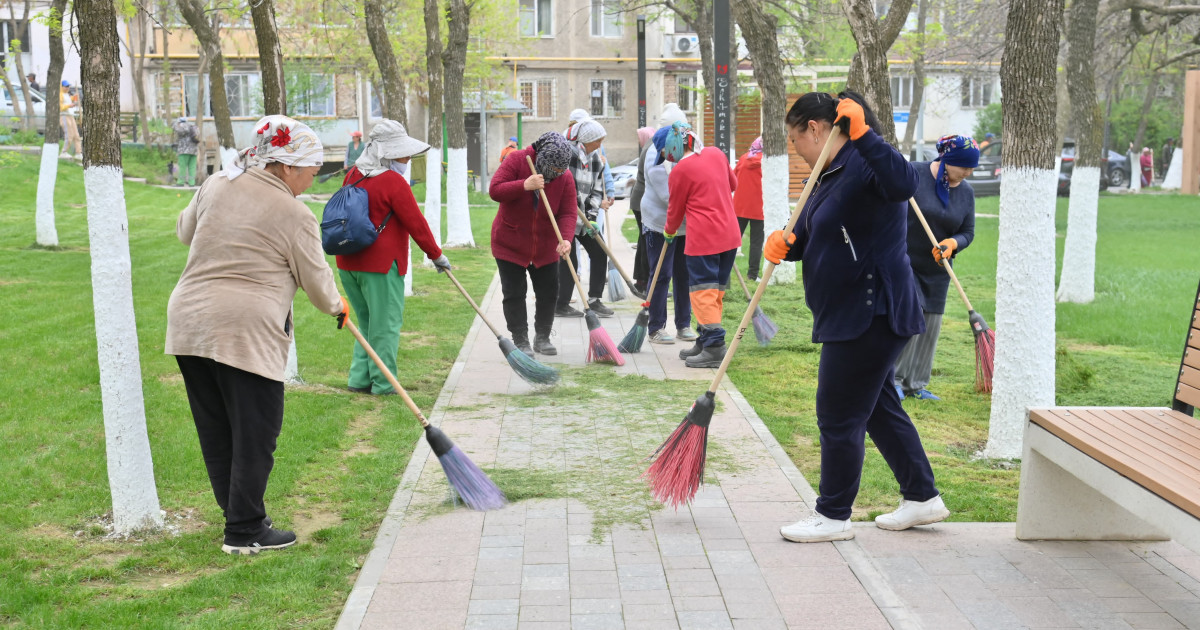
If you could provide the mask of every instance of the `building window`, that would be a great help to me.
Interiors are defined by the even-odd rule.
[[[232,74],[225,77],[227,99],[231,117],[257,117],[261,115],[262,108],[261,85],[260,74]]]
[[[676,86],[677,95],[676,102],[684,113],[695,113],[698,100],[697,79],[695,75],[690,75],[676,75]]]
[[[623,37],[623,31],[621,20],[621,7],[618,0],[591,0],[591,37]]]
[[[552,18],[552,0],[519,0],[519,21],[520,35],[528,37],[553,37]]]
[[[694,33],[695,31],[693,27],[676,13],[674,17],[674,34]]]
[[[961,85],[961,108],[981,108],[990,105],[992,100],[994,81],[991,77],[963,77]]]
[[[519,82],[520,101],[530,110],[525,116],[529,119],[555,119],[554,79],[536,79],[534,80],[523,80]]]
[[[623,79],[609,79],[607,80],[592,80],[590,92],[590,114],[595,118],[622,118],[624,109],[624,102]]]
[[[0,22],[0,43],[3,47],[0,50],[0,58],[2,58],[11,51],[13,40],[17,40],[20,34],[24,33],[24,37],[20,39],[20,51],[24,53],[30,53],[31,49],[29,29],[29,20],[11,20],[17,24],[14,30],[8,20]]]
[[[891,94],[892,104],[894,108],[911,108],[913,92],[913,77],[892,77],[890,81],[891,87]]]
[[[292,115],[300,117],[332,117],[336,115],[335,102],[332,76],[323,74],[298,72],[287,75],[287,83],[288,105]]]

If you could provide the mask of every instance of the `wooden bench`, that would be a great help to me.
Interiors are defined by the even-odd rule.
[[[1030,410],[1025,429],[1016,529],[1018,539],[1097,540],[1173,540],[1200,554],[1200,423],[1192,416],[1200,402],[1200,293],[1198,289],[1171,408],[1055,408]]]
[[[121,112],[119,122],[119,132],[122,137],[130,136],[134,143],[138,142],[138,137],[140,129],[140,116],[138,112]]]

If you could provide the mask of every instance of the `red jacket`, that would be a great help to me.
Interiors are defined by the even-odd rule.
[[[739,160],[734,171],[737,182],[737,191],[734,197],[734,209],[737,217],[755,220],[764,220],[763,206],[762,154],[751,157],[747,153]]]
[[[741,235],[734,211],[731,192],[737,188],[737,183],[725,153],[714,147],[704,147],[701,152],[684,158],[671,171],[668,182],[669,189],[668,212],[665,233],[675,233],[686,216],[687,222],[687,236],[684,253],[689,256],[700,256],[721,253],[738,247],[741,243]]]
[[[492,254],[495,258],[523,266],[543,267],[559,260],[556,248],[558,241],[540,196],[537,192],[524,190],[524,181],[532,174],[525,157],[536,160],[536,153],[532,147],[511,152],[501,164],[491,179],[489,193],[492,199],[500,204],[492,226],[491,239]],[[569,169],[545,186],[545,191],[555,215],[558,227],[565,239],[570,240],[574,234],[577,214],[576,186]]]
[[[340,270],[387,273],[395,261],[399,275],[405,275],[408,270],[408,245],[410,235],[431,260],[443,255],[404,177],[392,170],[373,177],[364,179],[357,185],[368,192],[370,220],[378,227],[390,210],[393,214],[386,226],[372,245],[355,254],[336,256],[336,267]],[[358,181],[362,176],[356,167],[352,167],[344,178],[343,185],[347,185]]]

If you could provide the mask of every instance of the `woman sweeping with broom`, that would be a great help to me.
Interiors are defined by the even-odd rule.
[[[910,337],[925,331],[919,299],[906,251],[907,201],[917,188],[917,171],[873,130],[876,120],[858,94],[847,92],[836,98],[824,93],[808,93],[796,100],[786,117],[789,137],[800,156],[814,165],[838,118],[845,119],[849,140],[839,134],[833,144],[829,163],[813,175],[818,181],[792,233],[772,232],[765,245],[764,256],[775,265],[782,260],[802,261],[805,296],[813,314],[813,341],[822,344],[815,403],[821,446],[820,496],[811,517],[780,529],[783,538],[799,543],[853,539],[850,517],[862,474],[866,433],[870,435],[898,480],[903,497],[898,510],[875,519],[880,529],[899,530],[944,520],[949,514],[935,485],[933,473],[915,426],[904,411],[893,384],[894,363]]]

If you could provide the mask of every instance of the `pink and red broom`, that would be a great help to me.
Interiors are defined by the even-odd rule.
[[[621,367],[626,362],[611,338],[601,325],[597,316],[588,306],[588,300],[569,253],[564,258],[584,306],[585,320],[589,330],[589,342],[587,362],[609,361]],[[551,225],[560,242],[565,242],[557,225],[556,218],[543,188],[538,190]],[[538,174],[532,159],[526,155],[527,162],[533,174]]]
[[[346,317],[339,325],[344,324],[352,333],[424,428],[427,441],[442,467],[452,488],[469,508],[483,511],[503,507],[507,502],[504,494],[486,474],[440,429],[431,425],[400,384],[350,319]]]
[[[962,286],[950,264],[943,261],[942,265],[953,281],[963,301],[968,309],[969,322],[974,336],[976,355],[976,390],[982,392],[991,392],[994,369],[995,343],[995,331],[990,328],[982,316],[974,310]],[[936,248],[942,248],[933,233],[915,199],[910,198],[909,202],[932,244]]]
[[[709,425],[715,410],[715,395],[741,340],[751,323],[775,267],[774,263],[767,261],[762,278],[743,316],[721,364],[707,391],[697,398],[682,422],[659,448],[650,457],[655,460],[642,475],[649,480],[652,495],[659,501],[677,508],[691,501],[703,481]],[[784,230],[786,235],[792,232],[815,185],[817,177],[826,163],[834,143],[842,131],[835,123],[812,171],[814,175],[809,178]]]

